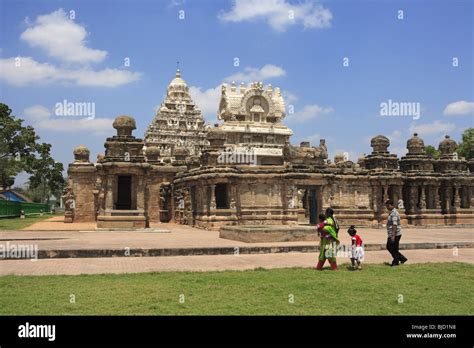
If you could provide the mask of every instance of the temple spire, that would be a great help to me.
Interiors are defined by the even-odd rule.
[[[179,61],[177,61],[177,64],[176,75],[174,75],[178,78],[179,77],[181,77],[179,66]]]

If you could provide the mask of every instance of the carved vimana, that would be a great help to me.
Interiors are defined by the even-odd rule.
[[[181,77],[180,69],[178,68],[174,79],[170,82],[165,99],[161,104],[151,124],[149,125],[145,134],[145,149],[148,147],[158,147],[161,161],[168,162],[173,162],[175,159],[175,150],[186,148],[189,156],[199,156],[204,148],[207,144],[206,135],[206,126],[200,110],[196,105],[190,95],[189,88],[186,83]]]
[[[261,82],[252,82],[248,88],[243,82],[238,89],[233,81],[230,88],[225,83],[222,87],[221,99],[219,104],[218,119],[225,122],[217,127],[226,134],[225,147],[237,152],[251,151],[256,157],[257,165],[275,165],[283,164],[283,151],[285,146],[289,141],[289,137],[294,133],[281,122],[285,116],[285,104],[279,88],[274,89],[269,84],[265,90]]]

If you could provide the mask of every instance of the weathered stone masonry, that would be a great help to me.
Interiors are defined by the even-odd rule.
[[[316,223],[317,215],[327,207],[334,207],[342,224],[379,225],[386,220],[383,201],[390,198],[398,203],[404,224],[424,225],[474,224],[474,192],[473,159],[469,162],[455,154],[456,143],[447,136],[438,146],[442,156],[435,160],[425,153],[423,140],[416,134],[407,141],[408,154],[400,159],[389,151],[390,140],[381,134],[371,139],[372,153],[361,157],[356,164],[337,154],[333,162],[329,162],[324,138],[316,148],[304,141],[297,147],[290,144],[291,130],[281,122],[285,116],[285,105],[279,89],[253,82],[250,86],[223,85],[217,118],[222,122],[212,128],[205,126],[200,112],[189,95],[188,87],[178,72],[168,88],[167,95],[143,140],[133,137],[132,132],[136,127],[134,118],[119,115],[113,124],[118,134],[106,140],[104,155],[99,155],[96,164],[89,163],[89,150],[82,145],[74,150],[75,161],[69,165],[69,183],[65,192],[66,204],[65,222],[86,221],[97,221],[97,228],[114,229],[132,229],[149,227],[150,222],[176,222],[206,229],[216,229],[225,225],[248,226],[293,226]]]

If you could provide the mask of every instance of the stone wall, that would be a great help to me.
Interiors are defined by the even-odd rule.
[[[91,222],[96,220],[96,213],[97,215],[94,192],[96,180],[96,170],[93,164],[87,165],[78,165],[72,164],[69,166],[68,175],[69,185],[71,186],[74,197],[73,220],[75,222]]]

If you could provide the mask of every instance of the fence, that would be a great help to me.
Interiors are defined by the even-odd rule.
[[[9,217],[17,217],[21,215],[22,209],[25,213],[25,215],[33,215],[43,213],[50,212],[51,208],[48,204],[37,203],[21,202],[12,201],[0,200],[0,218]]]

